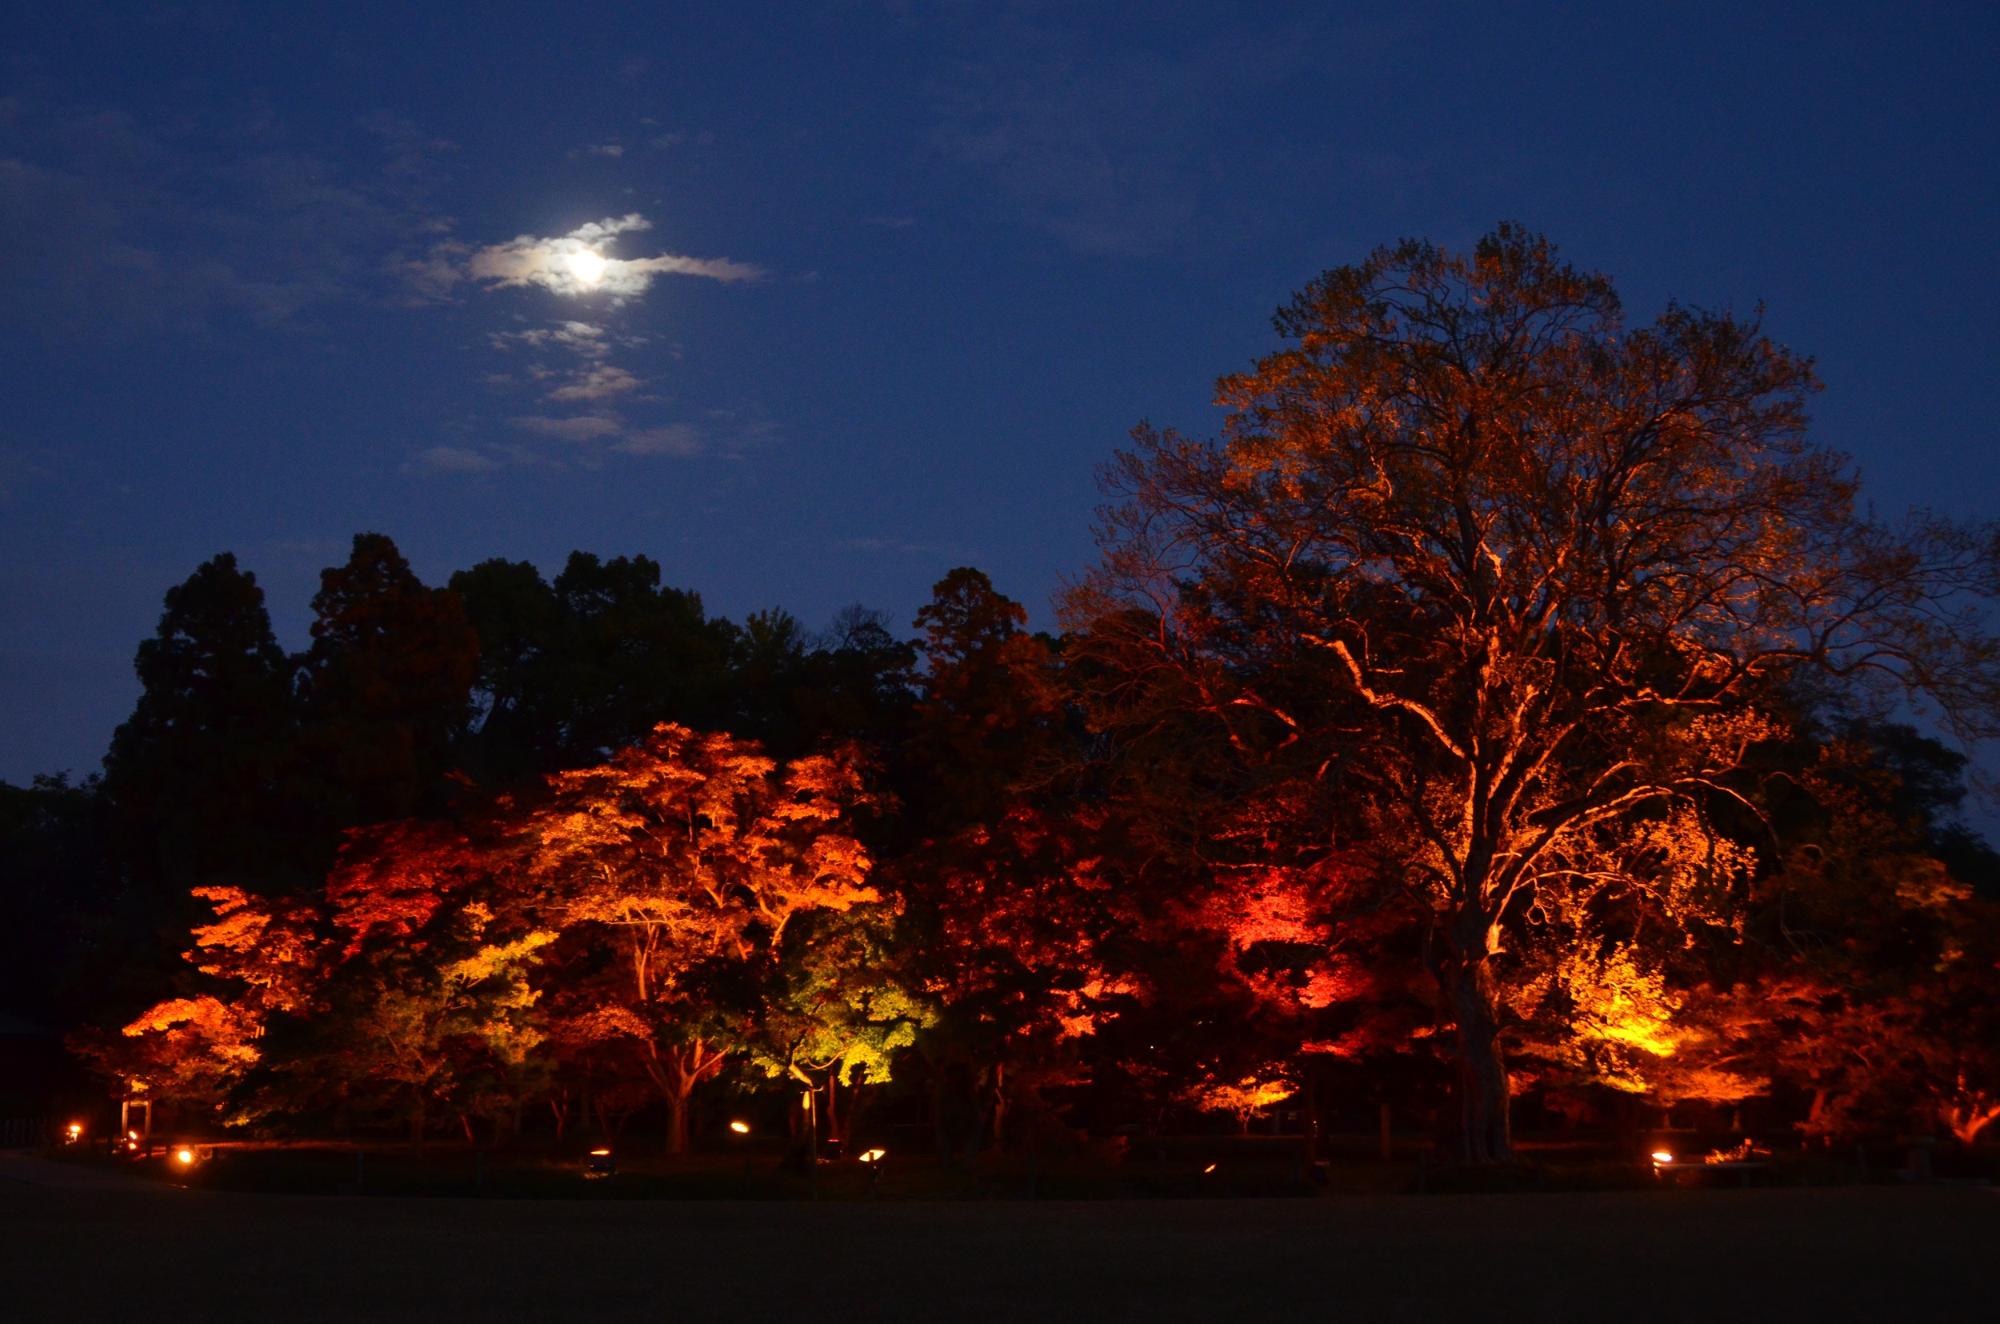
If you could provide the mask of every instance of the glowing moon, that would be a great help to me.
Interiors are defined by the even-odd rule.
[[[594,287],[602,280],[606,267],[606,259],[594,251],[587,249],[579,249],[564,255],[564,261],[570,272],[580,284],[586,287]]]

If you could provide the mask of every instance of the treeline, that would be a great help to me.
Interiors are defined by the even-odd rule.
[[[895,744],[912,711],[917,649],[894,636],[878,613],[850,607],[817,635],[781,611],[754,614],[741,624],[707,614],[698,595],[665,585],[653,560],[575,553],[551,583],[533,565],[493,560],[454,574],[441,588],[421,583],[389,537],[359,534],[347,562],[323,571],[307,650],[289,655],[277,642],[256,576],[222,553],[169,591],[157,633],[139,646],[135,665],[143,688],[135,712],[115,733],[103,773],[81,784],[41,777],[29,788],[6,787],[8,875],[33,921],[14,926],[21,959],[7,963],[6,1005],[45,1020],[70,1024],[159,978],[149,950],[171,951],[204,911],[191,889],[216,885],[288,897],[318,890],[349,830],[386,821],[451,815],[480,797],[603,758],[666,722],[741,733],[786,756],[851,739]]]
[[[904,635],[860,608],[811,636],[781,613],[718,621],[645,560],[576,555],[551,583],[532,566],[491,561],[426,587],[379,534],[324,574],[307,651],[277,647],[254,579],[221,556],[179,586],[137,662],[146,690],[95,782],[8,791],[10,873],[38,938],[12,932],[12,993],[98,1027],[77,1042],[106,1075],[217,1121],[284,1129],[614,1129],[643,1116],[683,1147],[705,1103],[742,1090],[844,1136],[873,1110],[927,1120],[945,1147],[1001,1145],[1293,1108],[1352,1119],[1386,1105],[1484,1162],[1508,1158],[1517,1106],[1545,1125],[1745,1117],[1761,1136],[1842,1140],[1924,1129],[1970,1144],[2000,1115],[2000,860],[1959,822],[1964,756],[1887,715],[1915,700],[1968,739],[2000,733],[2000,650],[1985,613],[2000,584],[1997,532],[1923,517],[1891,528],[1864,514],[1846,462],[1805,440],[1810,367],[1739,319],[1678,308],[1629,330],[1607,281],[1564,265],[1540,237],[1505,227],[1463,256],[1410,242],[1322,276],[1278,315],[1286,347],[1219,387],[1231,418],[1215,442],[1141,430],[1107,470],[1101,561],[1064,594],[1060,636],[1029,634],[1024,611],[971,568],[947,574]]]

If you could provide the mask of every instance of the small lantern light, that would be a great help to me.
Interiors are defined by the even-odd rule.
[[[588,1179],[603,1178],[615,1175],[616,1169],[615,1158],[611,1149],[607,1147],[592,1149],[586,1157],[583,1168],[583,1175]]]

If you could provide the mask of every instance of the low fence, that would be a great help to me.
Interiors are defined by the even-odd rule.
[[[53,1122],[48,1117],[0,1117],[0,1149],[36,1147],[50,1143],[54,1137]]]

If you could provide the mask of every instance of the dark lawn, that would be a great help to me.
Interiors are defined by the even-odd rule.
[[[43,1186],[0,1171],[0,1319],[500,1319],[603,1318],[851,1320],[1282,1319],[1592,1319],[1989,1319],[2000,1282],[2000,1196],[1986,1189],[1869,1187],[1469,1196],[1116,1202],[806,1203],[409,1199],[250,1195],[129,1185]]]

